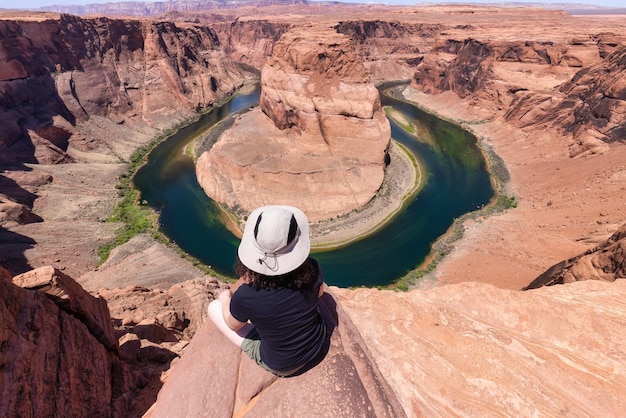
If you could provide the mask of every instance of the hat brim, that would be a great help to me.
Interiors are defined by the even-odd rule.
[[[310,247],[309,226],[307,217],[301,210],[295,207],[285,205],[262,206],[252,211],[247,219],[242,238],[238,250],[238,254],[239,258],[244,265],[251,270],[267,276],[276,276],[288,273],[300,267],[308,257],[310,253]],[[293,213],[300,230],[299,236],[292,250],[286,253],[273,256],[267,256],[259,249],[255,243],[254,230],[258,218],[264,211],[271,207],[277,207],[286,209]]]

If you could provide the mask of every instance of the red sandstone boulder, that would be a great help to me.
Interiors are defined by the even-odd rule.
[[[102,305],[93,298],[83,295],[65,278],[58,280],[60,287],[55,287],[54,280],[38,280],[41,271],[28,278],[18,278],[18,281],[27,281],[36,286],[41,285],[49,288],[50,294],[21,288],[6,280],[0,280],[0,395],[0,409],[4,416],[36,417],[59,416],[126,417],[129,385],[127,372],[116,353],[117,341],[108,339],[112,334],[111,324],[98,323],[98,318],[104,320],[108,313],[97,311]],[[78,295],[78,300],[67,299]]]
[[[13,283],[23,288],[43,292],[52,300],[65,311],[81,319],[91,333],[109,350],[117,350],[118,342],[114,334],[107,304],[104,299],[94,297],[87,292],[74,280],[60,271],[50,266],[45,266],[13,277]]]

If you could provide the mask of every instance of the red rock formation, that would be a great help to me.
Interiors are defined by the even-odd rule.
[[[96,116],[114,117],[117,123],[136,121],[151,127],[166,128],[197,111],[205,109],[243,83],[244,71],[224,61],[217,35],[207,27],[173,23],[107,19],[103,18],[84,19],[67,15],[43,15],[48,19],[13,21],[0,21],[0,135],[0,163],[34,162],[49,163],[71,162],[72,146],[81,151],[92,151],[96,148],[110,155],[115,154],[106,143],[94,144],[88,136],[74,128],[77,122]]]
[[[408,64],[423,62],[419,71],[427,86],[442,86],[452,95],[464,94],[466,101],[446,101],[442,94],[442,107],[457,120],[474,111],[492,118],[496,125],[486,132],[504,131],[492,140],[508,163],[513,162],[523,198],[517,212],[479,221],[483,234],[469,234],[474,246],[485,244],[486,253],[463,271],[462,279],[526,274],[542,264],[537,255],[576,241],[579,246],[589,245],[623,217],[623,198],[624,170],[614,158],[601,170],[592,170],[592,157],[564,163],[561,132],[588,132],[596,146],[620,139],[622,106],[623,35],[597,28],[580,36],[548,30],[574,20],[560,14],[523,10],[518,20],[497,21],[504,15],[496,9],[477,12],[463,5],[434,20],[447,22],[421,43]],[[386,381],[408,415],[448,416],[487,415],[590,415],[619,416],[626,408],[622,395],[626,390],[624,371],[624,280],[609,283],[595,280],[520,292],[502,290],[475,282],[400,293],[367,289],[332,289],[368,348],[351,355],[328,357],[342,367],[324,366],[328,376],[315,375],[313,381],[351,382],[359,391],[340,387],[347,397],[357,394],[359,409],[370,404],[353,373],[359,358],[373,359],[370,385]],[[192,61],[174,35],[159,37],[160,25],[150,26],[152,58],[145,61],[143,50],[128,46],[124,35],[108,50],[106,19],[84,25],[70,17],[52,19],[57,24],[28,22],[28,37],[19,34],[20,29],[3,20],[0,54],[8,78],[1,81],[3,116],[0,159],[5,163],[24,147],[13,134],[28,125],[45,153],[25,152],[32,162],[34,154],[48,162],[65,161],[64,148],[128,156],[141,142],[129,137],[144,114],[141,105],[123,117],[92,116],[84,137],[74,132],[70,107],[80,115],[83,98],[103,100],[82,89],[75,100],[71,87],[75,76],[83,86],[93,77],[79,73],[84,62],[103,79],[114,73],[95,64],[101,58],[107,65],[119,50],[126,58],[126,79],[131,82],[125,92],[104,89],[111,99],[98,102],[117,110],[128,105],[114,100],[143,92],[140,76],[144,70],[152,83],[180,87],[179,71]],[[70,406],[81,416],[126,410],[126,400],[117,397],[127,385],[152,385],[150,397],[159,389],[150,373],[129,378],[123,367],[113,367],[115,390],[100,369],[111,370],[111,355],[76,316],[61,309],[40,292],[22,290],[6,281],[7,271],[0,272],[0,319],[0,410],[22,415],[70,414]],[[73,192],[88,195],[111,189],[116,175],[92,165],[88,172],[103,180],[83,185],[88,177],[48,167],[46,174],[33,172],[38,179],[54,178],[56,188],[41,199],[36,212],[47,220],[29,229],[19,218],[17,233],[0,228],[2,265],[9,250],[20,252],[25,266],[55,259],[67,269],[94,264],[81,241],[103,237],[99,215],[80,204],[60,205]],[[120,361],[142,361],[151,350],[162,362],[154,370],[166,370],[174,352],[181,350],[186,340],[169,341],[171,350],[151,341],[185,333],[185,321],[202,316],[197,304],[192,314],[171,307],[177,300],[190,298],[184,286],[167,292],[137,288],[101,292],[115,303],[113,322],[124,325]],[[623,277],[623,249],[620,240],[565,266],[562,277]],[[156,246],[149,246],[139,254],[132,249],[114,261],[113,279],[120,282],[137,278],[159,284],[158,269],[171,262]],[[217,404],[227,397],[236,411],[245,406],[264,412],[265,404],[253,405],[255,395],[270,378],[253,375],[254,366],[242,358],[241,369],[252,383],[235,396],[231,386],[202,396]],[[389,24],[363,25],[367,37],[358,38],[357,53],[374,64],[394,49]],[[56,92],[57,69],[37,60],[47,55],[36,47],[41,44],[53,52],[50,61],[63,66],[63,99],[42,100],[40,93]],[[221,365],[215,357],[206,359],[230,382],[237,382],[238,351],[233,346]],[[220,343],[210,329],[201,329],[190,353],[209,356],[202,348]],[[23,176],[8,200],[21,203],[35,200],[34,181],[25,186]],[[318,392],[298,393],[301,405],[274,395],[271,387],[263,391],[276,406],[299,408]],[[402,9],[394,18],[420,21],[434,18],[422,9]],[[75,27],[95,35],[88,40],[99,47],[91,50],[63,37],[81,35]],[[581,185],[572,185],[554,175],[555,167],[567,176],[584,167]],[[603,205],[608,201],[612,209],[590,215],[591,197]],[[534,176],[537,166],[543,168],[532,189],[518,178]],[[163,312],[140,305],[143,298],[164,306]],[[243,58],[252,50],[245,44],[231,50]],[[43,251],[41,230],[46,229],[52,243]],[[164,105],[158,97],[145,107],[157,111]],[[53,222],[63,211],[70,220],[61,225]],[[36,245],[40,249],[26,258],[24,248]],[[22,59],[11,51],[38,51]],[[189,399],[193,408],[195,392],[182,394],[178,399]],[[92,205],[108,206],[112,193]],[[93,283],[104,283],[108,278],[100,271]],[[167,390],[159,402],[162,406],[174,391]],[[489,125],[484,119],[474,118],[475,127]],[[177,103],[182,96],[179,90],[168,97]],[[159,70],[158,75],[145,70],[142,63]],[[264,54],[271,42],[258,42]],[[166,272],[167,280],[177,276],[173,268]],[[343,33],[358,34],[361,24]],[[148,86],[144,90],[157,95],[159,89]],[[62,228],[72,222],[83,229]],[[331,404],[332,412],[349,413]],[[516,136],[520,126],[526,129],[524,136]],[[140,63],[137,68],[130,64],[135,56]],[[0,177],[18,179],[13,172]],[[397,53],[408,44],[404,37]],[[367,52],[367,43],[378,46]],[[547,135],[537,136],[547,126]]]
[[[5,416],[71,416],[118,417],[141,416],[154,401],[161,386],[160,376],[181,353],[201,323],[213,290],[219,287],[216,280],[191,280],[164,291],[133,286],[122,289],[101,289],[98,296],[92,296],[70,277],[49,265],[11,278],[9,271],[0,267],[0,407]]]
[[[416,69],[411,86],[428,94],[438,94],[445,91],[452,91],[462,98],[472,97],[479,102],[481,107],[496,112],[504,112],[505,119],[521,127],[559,126],[563,133],[573,133],[573,142],[570,153],[572,157],[586,154],[608,152],[605,143],[623,140],[626,129],[624,88],[625,68],[623,62],[626,48],[619,43],[625,40],[613,33],[602,33],[593,38],[572,39],[569,43],[527,41],[487,42],[469,38],[463,40],[442,39],[437,42]],[[553,74],[558,77],[549,88],[533,80],[518,76],[525,71],[535,73],[538,79]]]
[[[626,401],[622,395],[626,389],[626,372],[623,367],[626,344],[623,333],[626,329],[625,315],[626,281],[620,280],[615,282],[588,281],[548,287],[526,292],[500,289],[484,283],[470,282],[402,293],[375,289],[332,289],[338,301],[355,324],[386,378],[397,395],[408,416],[449,417],[488,416],[620,416],[626,408]]]
[[[288,31],[290,24],[278,22],[273,22],[266,20],[247,20],[241,21],[236,18],[234,22],[220,23],[211,23],[210,27],[214,29],[220,40],[221,48],[225,55],[234,61],[243,63],[250,66],[258,73],[272,55],[274,45],[283,34]]]
[[[274,47],[274,55],[262,71],[260,107],[263,113],[254,111],[242,116],[220,139],[211,149],[200,156],[197,165],[198,179],[208,196],[232,209],[242,210],[242,215],[264,204],[288,204],[303,208],[312,222],[326,219],[360,209],[370,201],[382,183],[385,158],[390,139],[390,126],[382,109],[376,88],[368,82],[368,76],[362,64],[354,54],[354,45],[347,37],[328,30],[318,30],[314,39],[309,38],[307,30],[299,29],[286,33]]]
[[[398,80],[410,80],[415,72],[415,67],[422,61],[424,54],[430,50],[432,44],[447,26],[439,23],[417,23],[378,19],[376,20],[352,20],[339,22],[336,27],[337,31],[348,36],[355,41],[357,54],[364,64],[373,80],[379,81]]]
[[[533,289],[541,287],[587,280],[591,280],[614,281],[618,279],[626,279],[626,223],[608,239],[608,240],[596,247],[591,249],[580,255],[571,259],[561,262],[553,266],[530,283],[525,289]]]
[[[129,385],[127,373],[117,354],[117,340],[110,340],[113,333],[105,302],[101,299],[95,299],[79,289],[59,272],[50,270],[34,272],[32,276],[49,277],[37,281],[39,285],[47,282],[50,286],[47,295],[38,291],[23,289],[4,279],[0,280],[0,345],[2,349],[0,356],[0,408],[6,416],[85,416],[118,417],[125,416]],[[17,276],[16,281],[29,280]]]
[[[44,293],[62,309],[70,314],[82,319],[89,331],[106,349],[114,351],[118,349],[118,342],[114,335],[108,308],[106,301],[101,298],[95,298],[88,293],[77,283],[73,279],[48,265],[14,277],[12,282],[25,289],[37,290]]]

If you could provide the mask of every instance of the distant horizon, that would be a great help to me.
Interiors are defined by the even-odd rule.
[[[380,4],[393,5],[403,5],[405,6],[423,4],[476,4],[493,5],[504,4],[509,5],[513,3],[545,5],[557,4],[566,5],[579,5],[585,7],[592,6],[608,8],[613,8],[626,9],[623,3],[625,0],[603,0],[573,1],[571,2],[559,0],[529,1],[509,1],[487,0],[480,1],[464,0],[443,0],[439,1],[421,0],[327,0],[345,3]],[[119,3],[128,1],[104,0],[21,0],[19,8],[15,7],[16,0],[0,0],[0,8],[9,9],[37,9],[43,7],[56,6],[79,5],[113,3]],[[166,2],[169,0],[127,0],[129,1],[142,3],[157,2]],[[310,0],[313,1],[328,1],[326,0]]]

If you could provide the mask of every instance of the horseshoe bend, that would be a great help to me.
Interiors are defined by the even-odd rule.
[[[0,10],[0,408],[10,416],[399,416],[620,416],[625,409],[625,347],[626,194],[626,15],[622,9],[466,6],[397,6],[292,2],[216,3],[183,1],[166,3],[114,3],[34,11]],[[296,377],[279,378],[262,369],[228,342],[206,316],[207,304],[233,283],[203,268],[147,229],[115,241],[135,226],[129,218],[142,204],[127,183],[151,146],[251,84],[261,83],[260,106],[234,117],[214,142],[203,136],[193,144],[199,181],[207,194],[240,216],[263,203],[288,203],[303,207],[315,223],[363,209],[389,178],[385,155],[396,153],[376,85],[399,80],[411,83],[401,91],[402,99],[474,133],[491,168],[506,210],[485,209],[458,220],[432,266],[406,290],[330,287],[320,301],[320,311],[330,331],[327,352],[318,364]],[[114,246],[101,262],[99,249]]]

